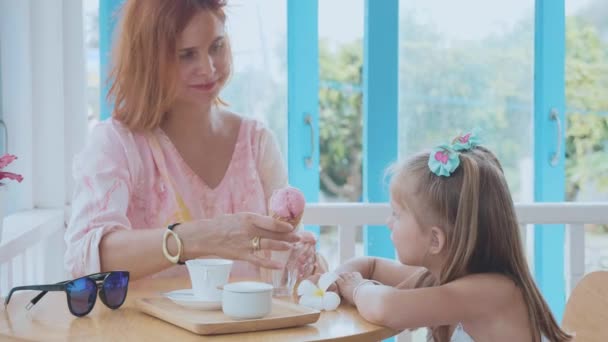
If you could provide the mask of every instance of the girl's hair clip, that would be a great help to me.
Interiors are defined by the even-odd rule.
[[[460,163],[459,153],[450,146],[448,145],[440,145],[431,151],[428,162],[428,167],[435,175],[440,176],[449,177],[458,167]]]
[[[481,140],[480,138],[478,129],[473,129],[472,131],[456,137],[450,145],[443,144],[432,150],[429,156],[428,165],[429,169],[437,176],[449,177],[458,167],[460,164],[460,152],[470,150],[480,145]]]
[[[462,135],[460,135],[453,139],[452,144],[452,148],[456,151],[464,151],[473,149],[475,147],[480,145],[481,141],[479,131],[478,129],[473,129],[472,131]]]

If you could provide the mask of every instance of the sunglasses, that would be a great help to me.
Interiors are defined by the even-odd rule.
[[[98,292],[101,299],[104,304],[111,309],[117,309],[123,304],[126,298],[129,280],[129,272],[125,271],[114,271],[92,274],[76,279],[48,285],[39,285],[19,286],[11,289],[5,301],[5,306],[8,304],[13,293],[17,291],[28,290],[35,290],[42,291],[27,304],[26,309],[29,310],[49,291],[65,291],[67,298],[68,308],[72,314],[79,317],[87,315],[94,307],[97,297]]]

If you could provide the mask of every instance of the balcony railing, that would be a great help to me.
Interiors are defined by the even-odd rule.
[[[30,230],[17,232],[5,232],[0,249],[0,294],[5,294],[12,286],[37,282],[41,283],[55,281],[64,276],[62,259],[65,248],[62,239],[64,228],[63,212],[50,210],[23,214],[20,221],[29,222]],[[528,204],[518,203],[515,207],[521,227],[521,232],[525,242],[527,236],[532,236],[533,224],[566,224],[565,261],[564,279],[568,294],[585,273],[585,224],[608,224],[608,203],[534,203]],[[315,203],[307,206],[303,220],[304,224],[334,226],[338,226],[338,262],[343,262],[355,256],[356,230],[363,225],[384,225],[390,213],[390,206],[385,203],[374,204],[366,203]],[[533,256],[533,244],[527,239],[526,250],[529,257]],[[15,223],[5,222],[14,230]]]

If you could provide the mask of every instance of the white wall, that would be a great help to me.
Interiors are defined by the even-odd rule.
[[[10,152],[19,156],[12,169],[24,175],[25,180],[20,184],[9,184],[8,212],[36,208],[62,208],[71,198],[71,163],[74,153],[83,146],[86,133],[86,91],[82,6],[82,0],[0,0],[0,27],[2,91],[4,119],[8,127]]]

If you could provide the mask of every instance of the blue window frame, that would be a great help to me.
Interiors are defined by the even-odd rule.
[[[287,0],[287,49],[288,86],[288,170],[290,183],[303,191],[308,202],[317,202],[319,197],[319,149],[318,145],[319,101],[318,15],[318,0]],[[305,228],[318,236],[320,231],[319,227],[309,226]]]
[[[100,120],[108,119],[111,115],[113,105],[107,102],[106,97],[109,90],[109,83],[106,81],[110,71],[110,54],[112,46],[112,36],[118,20],[117,14],[124,1],[125,0],[104,0],[99,2],[99,31],[100,81]]]
[[[378,1],[366,0],[365,5],[364,55],[363,86],[363,159],[363,194],[364,202],[387,202],[389,198],[386,185],[383,181],[385,169],[389,164],[397,159],[398,147],[398,30],[399,5],[398,0],[390,0]],[[390,258],[394,258],[394,250],[390,238],[390,232],[385,226],[370,226],[365,228],[364,235],[365,254]]]
[[[565,200],[565,188],[564,153],[565,140],[564,136],[565,110],[565,9],[564,0],[536,0],[535,25],[534,136],[534,199],[538,202],[560,202]],[[565,293],[564,256],[565,229],[563,225],[536,225],[534,235],[534,271],[536,281],[558,321],[562,318],[566,297]]]

